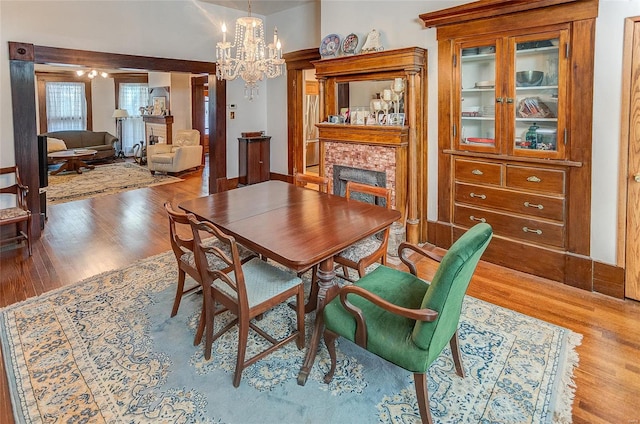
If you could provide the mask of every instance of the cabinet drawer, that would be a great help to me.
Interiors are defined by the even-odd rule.
[[[512,166],[508,165],[506,172],[506,186],[512,188],[523,189],[540,192],[560,194],[564,194],[565,178],[565,172],[561,170],[546,169],[540,168],[516,166]]]
[[[458,203],[464,203],[475,206],[492,209],[498,209],[519,214],[529,215],[535,218],[545,218],[560,221],[564,221],[564,198],[547,196],[524,192],[514,191],[491,187],[474,185],[462,183],[455,183],[455,201]]]
[[[492,163],[455,159],[455,180],[483,184],[501,185],[502,180],[502,165]]]
[[[564,236],[565,228],[563,224],[509,215],[503,213],[481,209],[477,209],[460,205],[456,205],[454,209],[454,222],[458,225],[469,227],[474,225],[479,222],[486,222],[491,225],[496,235],[504,236],[538,244],[542,244],[552,246],[559,248],[564,248]]]

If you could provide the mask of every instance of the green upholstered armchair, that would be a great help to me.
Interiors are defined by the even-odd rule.
[[[426,384],[426,371],[448,343],[451,347],[457,374],[464,377],[458,344],[457,328],[464,296],[476,267],[492,236],[492,227],[484,222],[473,227],[454,243],[444,257],[403,242],[399,248],[400,259],[409,267],[411,273],[395,270],[382,265],[352,285],[341,288],[338,295],[324,308],[325,340],[331,359],[331,367],[325,378],[325,382],[330,382],[335,371],[336,363],[335,338],[342,336],[380,357],[414,373],[414,378],[419,409],[423,423],[432,423]],[[439,267],[430,285],[418,278],[416,266],[404,255],[410,250],[440,261]]]

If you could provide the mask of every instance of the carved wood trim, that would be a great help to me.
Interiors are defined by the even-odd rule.
[[[462,25],[470,21],[512,14],[520,12],[577,2],[585,2],[582,0],[482,0],[474,2],[431,12],[420,14],[419,17],[427,28],[454,24],[458,24]],[[588,17],[593,17],[597,16],[597,10],[595,15]]]

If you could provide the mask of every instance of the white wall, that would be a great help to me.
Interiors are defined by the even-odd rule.
[[[115,102],[115,83],[112,77],[105,78],[97,77],[92,80],[91,94],[93,128],[94,131],[106,131],[117,136],[115,120],[112,116],[113,114]]]
[[[187,73],[171,73],[170,98],[169,106],[171,115],[174,117],[174,122],[172,127],[174,140],[178,129],[192,129],[191,98],[191,75]]]
[[[596,38],[594,75],[595,79],[593,116],[594,116],[593,128],[592,175],[591,256],[604,262],[614,264],[616,259],[616,247],[619,157],[622,64],[624,21],[625,17],[640,16],[640,0],[600,0],[599,13],[596,26]]]
[[[310,3],[272,15],[267,18],[265,33],[272,34],[274,26],[278,28],[278,36],[283,41],[283,52],[292,52],[319,46],[321,41],[320,32],[320,2]],[[285,68],[285,76],[267,81],[267,93],[269,99],[267,109],[267,135],[271,135],[271,172],[283,174],[288,174],[287,131],[287,96],[286,73]]]

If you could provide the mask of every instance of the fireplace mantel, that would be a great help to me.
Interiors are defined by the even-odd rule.
[[[326,123],[320,123],[315,125],[319,128],[319,139],[322,141],[338,141],[348,143],[359,143],[388,146],[392,147],[401,146],[405,146],[408,144],[409,126],[361,125],[340,124]]]

